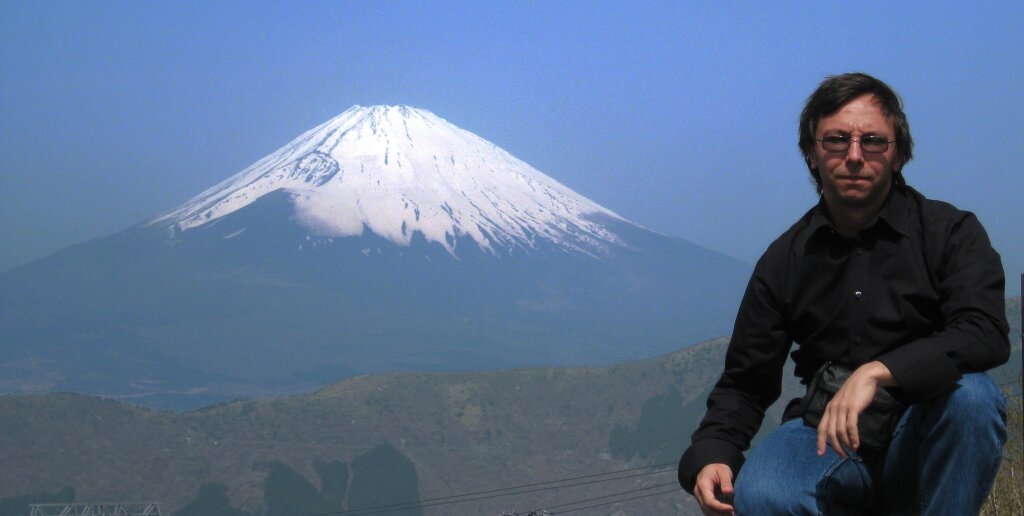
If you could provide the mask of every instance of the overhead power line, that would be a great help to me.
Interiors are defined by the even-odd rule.
[[[483,500],[493,498],[561,489],[604,482],[635,478],[674,471],[676,464],[672,463],[654,465],[580,476],[488,490],[479,491],[435,498],[334,512],[320,513],[316,516],[349,516],[379,514],[396,511]],[[663,469],[671,465],[672,469]]]
[[[638,488],[605,495],[546,507],[543,509],[535,509],[530,513],[540,513],[543,511],[550,515],[567,513],[588,508],[617,503],[624,501],[671,492],[676,492],[680,491],[677,481]],[[561,509],[575,505],[583,504],[607,499],[612,499],[602,504],[592,505],[557,511],[553,509]],[[621,497],[644,491],[648,491],[661,488],[663,490],[656,493],[652,493],[638,497],[622,498]],[[664,488],[672,486],[670,491],[664,490]]]
[[[658,492],[620,499],[602,503],[555,512],[550,512],[549,515],[563,514],[610,505],[639,499],[680,492],[678,486]]]

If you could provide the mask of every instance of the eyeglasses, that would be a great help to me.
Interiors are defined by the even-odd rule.
[[[867,136],[857,140],[847,136],[835,135],[822,137],[815,140],[821,143],[823,150],[831,152],[843,152],[847,151],[850,145],[855,142],[859,143],[863,153],[883,153],[887,151],[890,143],[895,143],[895,140],[890,141],[883,137],[877,136]]]

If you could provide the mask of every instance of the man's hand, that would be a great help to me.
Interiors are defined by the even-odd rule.
[[[826,440],[830,441],[833,449],[842,457],[846,457],[845,447],[855,451],[859,448],[860,442],[857,424],[859,416],[870,404],[879,386],[893,386],[895,382],[889,369],[878,360],[863,365],[855,370],[829,403],[827,404],[818,427],[817,454],[823,456],[826,449]]]
[[[694,494],[704,514],[709,516],[730,515],[735,514],[734,508],[730,505],[717,500],[716,494],[720,493],[731,499],[733,492],[733,472],[728,465],[716,463],[705,466],[698,474],[694,490]]]

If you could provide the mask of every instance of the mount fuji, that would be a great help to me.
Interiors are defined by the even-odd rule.
[[[0,392],[72,390],[121,398],[160,407],[187,408],[226,399],[300,392],[349,376],[385,371],[496,369],[540,365],[594,365],[648,357],[727,333],[749,271],[747,264],[678,239],[651,232],[586,198],[487,141],[427,111],[404,106],[355,106],[176,208],[119,233],[74,246],[0,275]]]
[[[149,224],[172,226],[177,232],[195,228],[240,210],[268,194],[280,190],[288,193],[295,210],[294,218],[313,235],[336,237],[360,236],[366,230],[400,246],[410,246],[413,234],[419,232],[427,242],[438,244],[455,257],[456,242],[467,239],[488,253],[500,254],[533,249],[546,242],[568,251],[595,252],[619,241],[613,233],[587,218],[594,215],[621,219],[614,213],[579,195],[487,141],[457,127],[431,113],[403,106],[356,107],[312,130],[233,177]]]

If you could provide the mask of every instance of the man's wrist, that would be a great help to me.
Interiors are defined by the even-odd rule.
[[[890,387],[897,386],[897,383],[891,371],[883,362],[877,360],[864,364],[862,367],[869,376],[871,378],[875,380],[877,386],[884,387]]]
[[[698,475],[706,466],[717,463],[725,464],[734,474],[738,473],[744,461],[744,457],[740,449],[730,442],[719,439],[709,438],[696,441],[685,451],[679,463],[678,476],[679,483],[684,490],[691,494]]]

